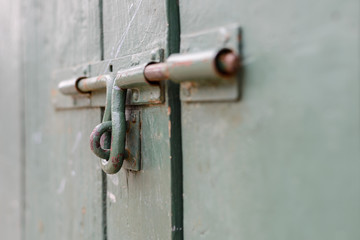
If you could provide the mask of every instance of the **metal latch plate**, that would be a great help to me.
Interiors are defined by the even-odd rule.
[[[240,70],[238,75],[232,78],[220,79],[222,80],[214,82],[198,81],[181,82],[180,93],[181,101],[188,102],[234,101],[239,100],[240,94],[241,72]],[[181,53],[193,53],[200,52],[205,50],[217,48],[217,49],[226,48],[232,49],[238,56],[241,56],[241,29],[236,25],[230,25],[230,26],[218,28],[200,32],[196,34],[182,34],[181,39]]]
[[[136,109],[129,109],[125,111],[126,119],[128,125],[127,128],[125,148],[128,152],[128,156],[123,163],[123,168],[134,171],[141,171],[141,111]]]
[[[106,60],[95,63],[80,65],[75,67],[57,71],[53,73],[53,78],[55,78],[54,84],[52,87],[52,92],[51,99],[56,109],[63,109],[85,107],[104,107],[105,103],[106,89],[101,89],[85,94],[81,94],[70,96],[61,94],[57,89],[57,84],[64,80],[73,78],[75,79],[82,76],[90,78],[91,77],[96,77],[102,75],[108,75],[115,77],[118,71],[119,71],[152,62],[161,62],[164,58],[164,50],[160,48],[156,49],[111,60]],[[164,97],[165,93],[162,85],[154,85],[144,84],[128,90],[126,105],[138,105],[159,104],[163,103],[165,99]]]

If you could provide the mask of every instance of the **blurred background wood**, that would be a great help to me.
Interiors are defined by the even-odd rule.
[[[22,165],[23,147],[21,134],[22,124],[21,99],[21,79],[20,48],[20,23],[20,0],[11,0],[13,1],[0,0],[0,34],[1,38],[0,51],[0,81],[2,86],[0,89],[0,187],[0,227],[1,239],[8,239],[17,240],[21,238],[21,211],[23,202],[21,197]]]

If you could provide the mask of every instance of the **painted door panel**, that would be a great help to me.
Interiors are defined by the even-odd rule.
[[[179,112],[179,106],[175,106],[166,96],[166,101],[162,104],[143,106],[133,106],[128,108],[141,110],[141,159],[142,171],[134,172],[123,169],[118,173],[107,177],[107,235],[110,240],[119,237],[126,239],[171,239],[172,235],[179,237],[182,233],[182,225],[173,230],[173,224],[181,216],[183,212],[174,212],[175,207],[172,201],[180,196],[172,194],[172,176],[171,167],[174,161],[181,161],[178,157],[174,155],[174,147],[171,142],[178,141],[180,134],[171,136],[171,125],[181,120],[179,118],[171,122],[170,115]],[[104,53],[106,65],[111,65],[111,60],[132,55],[134,56],[134,65],[147,62],[136,62],[136,55],[161,48],[167,54],[171,51],[168,46],[169,27],[167,16],[171,4],[164,1],[149,1],[137,0],[135,1],[104,1],[103,5],[104,27]],[[163,88],[167,94],[177,89],[173,85],[165,84]],[[114,69],[115,72],[121,69]]]
[[[360,147],[359,68],[358,50],[359,6],[355,0],[337,1],[269,1],[229,0],[225,1],[155,0],[104,0],[58,1],[29,0],[21,2],[24,17],[22,42],[25,145],[24,155],[25,205],[24,238],[29,239],[284,239],[360,239],[359,168]],[[223,47],[216,42],[227,41],[226,28],[235,25],[242,28],[242,73],[238,80],[242,82],[238,101],[179,102],[179,86],[168,81],[161,84],[164,95],[164,103],[127,106],[127,111],[141,111],[141,171],[136,172],[123,169],[113,175],[105,175],[101,170],[97,158],[89,149],[89,134],[100,121],[103,113],[102,103],[84,107],[61,109],[53,107],[58,95],[57,83],[68,78],[109,73],[115,76],[117,71],[147,63],[150,59],[139,58],[145,53],[163,49],[166,57],[175,52],[195,52]],[[221,35],[200,41],[191,39],[218,29]],[[121,59],[128,59],[130,63],[125,66],[112,64]],[[97,104],[104,91],[91,96]],[[103,66],[100,70],[86,65]]]
[[[242,98],[236,102],[212,103],[182,103],[182,123],[184,182],[184,239],[359,239],[360,233],[357,227],[360,223],[359,204],[359,161],[360,153],[359,104],[358,51],[358,20],[359,10],[357,1],[290,1],[196,1],[184,0],[180,2],[181,39],[234,23],[242,26],[243,38],[243,79]],[[197,45],[193,42],[192,48],[202,47]]]
[[[57,93],[58,72],[91,61],[99,61],[101,56],[98,1],[47,1],[33,0],[24,2],[22,11],[27,15],[23,28],[25,32],[24,54],[25,136],[25,202],[25,239],[101,239],[103,235],[102,226],[102,183],[101,170],[98,165],[97,159],[89,149],[89,134],[95,125],[100,122],[101,112],[100,108],[84,109],[56,110],[53,104],[53,100]],[[66,71],[69,77],[74,77],[77,73],[70,71]]]
[[[19,49],[20,41],[20,0],[10,1],[1,0],[0,3],[0,22],[5,24],[0,24],[0,33],[1,37],[0,52],[0,83],[7,87],[0,87],[0,132],[2,133],[0,137],[0,230],[2,239],[7,239],[20,240],[23,234],[22,229],[23,223],[22,219],[23,215],[23,205],[24,203],[22,195],[24,188],[22,183],[24,170],[23,163],[23,154],[22,150],[23,146],[22,103],[22,97],[18,97],[21,86],[21,74],[20,47]]]
[[[122,169],[118,174],[106,175],[100,170],[99,161],[91,151],[89,145],[89,136],[93,129],[101,120],[103,102],[99,104],[103,91],[98,92],[90,97],[90,104],[80,107],[63,107],[57,86],[60,81],[85,75],[92,76],[108,73],[115,77],[117,70],[124,70],[124,66],[110,65],[120,59],[129,58],[131,62],[126,67],[146,63],[152,59],[137,61],[136,56],[154,50],[163,49],[166,55],[177,50],[173,47],[168,47],[168,41],[178,44],[178,25],[170,29],[169,25],[178,24],[178,20],[173,17],[177,12],[168,20],[168,14],[174,7],[175,2],[157,1],[47,1],[33,0],[24,4],[23,8],[27,10],[26,35],[24,58],[25,83],[26,173],[26,212],[25,229],[26,239],[181,239],[182,231],[181,168],[181,148],[180,127],[178,88],[175,84],[165,83],[161,86],[164,96],[164,103],[135,106],[127,106],[127,111],[137,110],[141,111],[141,159],[142,171],[136,172]],[[174,174],[172,168],[176,168],[178,172]]]

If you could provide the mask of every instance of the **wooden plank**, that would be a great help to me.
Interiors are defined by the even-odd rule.
[[[176,105],[176,100],[170,101],[167,95],[165,104],[136,107],[141,110],[141,148],[142,170],[138,173],[122,170],[117,174],[107,177],[107,233],[108,239],[122,238],[127,239],[182,239],[182,187],[181,168],[175,168],[181,165],[181,140],[179,124],[180,105]],[[170,10],[169,6],[174,6],[175,2],[171,1],[145,1],[141,0],[131,1],[112,1],[103,1],[104,31],[104,52],[105,60],[110,65],[112,59],[160,48],[164,49],[166,54],[176,51],[176,47],[167,45],[168,40],[178,47],[178,42],[174,41],[179,37],[178,31],[169,30],[179,22],[175,17],[170,20],[166,18],[170,11],[174,11],[174,17],[177,13],[175,9]],[[175,85],[165,85],[167,94],[172,94],[178,92]],[[174,174],[171,169],[178,172]]]
[[[359,61],[358,53],[359,45],[359,2],[354,0],[340,1],[255,1],[198,1],[182,0],[180,4],[181,31],[182,37],[234,23],[240,24],[243,29],[244,60],[243,97],[239,102],[223,103],[182,103],[184,186],[184,219],[185,239],[272,239],[276,240],[299,239],[360,239],[360,208],[359,167],[360,150]]]
[[[57,72],[62,69],[68,68],[87,63],[91,61],[97,61],[101,59],[99,12],[99,1],[73,1],[69,0],[61,1],[46,1],[32,0],[23,2],[23,11],[25,22],[24,29],[24,59],[26,151],[26,204],[25,239],[103,239],[102,218],[102,180],[101,171],[98,165],[98,160],[89,149],[89,136],[94,126],[100,122],[101,112],[99,108],[89,109],[76,109],[56,112],[50,100],[56,92]],[[67,75],[72,76],[80,73],[69,71]]]
[[[131,54],[140,53],[146,50],[150,50],[162,47],[167,51],[166,45],[167,35],[167,25],[165,0],[160,1],[150,0],[152,1],[136,0],[132,0],[120,1],[112,0],[103,2],[104,54],[105,59],[112,59]]]
[[[22,131],[21,96],[21,90],[20,86],[21,82],[20,63],[20,0],[8,1],[0,0],[0,33],[1,37],[0,52],[0,82],[4,86],[0,88],[0,130],[1,134],[0,139],[0,230],[2,239],[10,239],[19,240],[22,234],[21,227],[22,223],[21,219],[23,206],[22,178],[21,175],[23,167],[22,157],[23,157]]]
[[[141,124],[142,128],[141,145],[142,170],[136,173],[122,169],[118,174],[108,176],[107,180],[108,184],[107,195],[108,202],[107,207],[107,230],[109,239],[120,237],[126,239],[170,239],[171,235],[171,208],[170,185],[170,164],[171,162],[169,149],[168,130],[168,121],[166,108],[162,107],[151,107],[147,108],[143,108],[141,113],[142,119]]]

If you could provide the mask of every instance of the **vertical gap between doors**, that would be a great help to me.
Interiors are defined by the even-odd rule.
[[[103,238],[101,239],[106,240],[107,240],[107,178],[106,173],[104,173],[101,169],[102,189],[102,193],[101,191],[102,197],[101,201],[102,205],[102,228],[103,234],[102,232]],[[105,109],[103,106],[101,109],[101,114],[100,122],[102,121]]]
[[[179,90],[179,84],[172,83],[171,81],[167,81],[167,92],[168,106],[170,109],[170,113],[169,120],[171,124],[170,142],[171,160],[171,209],[172,213],[171,216],[172,238],[174,240],[182,240],[184,235],[183,222],[183,181],[182,158],[181,120],[181,106]],[[169,54],[178,53],[180,49],[180,29],[179,6],[178,0],[166,0],[167,8],[167,18],[169,26],[168,34],[167,38]]]
[[[103,15],[103,0],[99,0],[99,15],[100,39],[100,56],[101,60],[104,60],[104,32]]]

